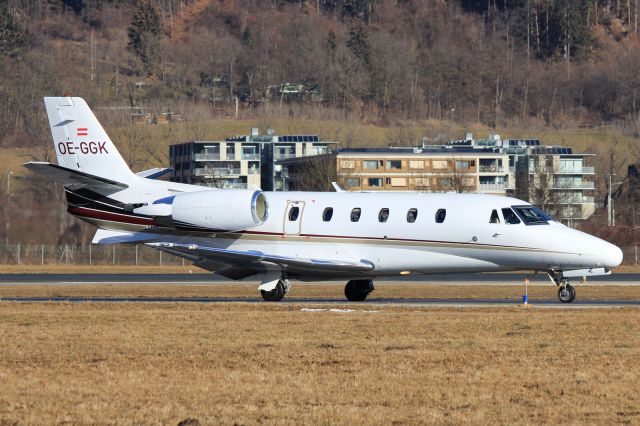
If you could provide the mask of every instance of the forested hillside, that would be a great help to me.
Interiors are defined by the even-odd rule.
[[[600,197],[605,191],[603,174],[611,170],[624,174],[628,165],[637,161],[636,138],[640,132],[640,39],[638,33],[638,0],[146,0],[135,2],[96,0],[6,0],[0,3],[0,153],[13,149],[5,170],[17,170],[20,160],[52,158],[51,142],[41,97],[67,93],[86,98],[122,148],[128,162],[133,166],[166,165],[166,145],[190,138],[211,137],[205,124],[224,118],[238,118],[241,123],[293,123],[343,123],[343,127],[372,125],[387,130],[385,135],[365,143],[416,144],[424,136],[434,136],[423,129],[445,129],[446,137],[460,137],[465,129],[473,129],[529,137],[544,136],[546,142],[572,144],[598,154],[597,181]],[[161,113],[180,113],[186,122],[160,130],[131,127],[132,114]],[[19,196],[33,195],[24,204],[45,202],[34,183]],[[565,138],[566,132],[592,131],[591,142]],[[330,134],[345,144],[364,142],[348,132]],[[145,139],[162,133],[161,143],[152,148]],[[28,154],[18,160],[16,152]]]
[[[345,118],[383,124],[395,119],[443,119],[483,123],[497,128],[514,123],[560,126],[592,126],[621,121],[636,131],[640,66],[638,31],[638,0],[318,0],[314,1],[250,0],[157,0],[136,2],[65,0],[11,0],[3,2],[0,24],[3,83],[0,88],[1,134],[32,133],[39,120],[31,115],[43,94],[70,92],[101,106],[132,106],[181,112],[198,105],[206,113],[234,115],[236,98],[240,113]]]

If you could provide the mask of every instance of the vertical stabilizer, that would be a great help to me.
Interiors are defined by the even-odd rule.
[[[44,99],[54,143],[54,147],[57,157],[58,165],[92,175],[125,183],[132,181],[135,177],[109,137],[87,104],[82,98],[74,97],[45,97]]]

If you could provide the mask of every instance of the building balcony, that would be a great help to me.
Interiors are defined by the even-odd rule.
[[[502,191],[506,190],[509,186],[505,183],[504,182],[500,183],[481,183],[479,184],[479,188],[480,190],[489,191]]]
[[[274,159],[277,160],[283,160],[287,159],[296,158],[296,154],[294,153],[274,153]]]
[[[554,183],[553,189],[556,190],[561,190],[582,189],[595,189],[595,182],[578,182],[574,183],[568,182],[570,183]]]
[[[240,168],[194,168],[193,171],[193,175],[203,177],[223,177],[233,175],[240,175]]]
[[[553,174],[595,174],[595,168],[593,167],[560,167],[558,170],[553,172]],[[530,173],[535,173],[535,171],[530,171]]]
[[[488,166],[480,165],[479,168],[479,172],[482,173],[504,173],[505,170],[504,167],[494,166]]]
[[[242,154],[240,158],[242,160],[259,160],[260,158],[260,154]],[[236,157],[237,159],[237,156]]]
[[[220,154],[195,154],[195,161],[214,161],[219,160],[221,159]]]

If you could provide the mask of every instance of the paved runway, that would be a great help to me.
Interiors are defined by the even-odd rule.
[[[59,285],[146,284],[150,285],[159,284],[192,285],[233,283],[233,281],[215,275],[203,274],[5,274],[0,276],[0,286]],[[353,308],[359,306],[414,306],[459,307],[516,306],[521,305],[521,299],[431,299],[425,298],[397,299],[393,298],[383,299],[373,298],[364,302],[353,303],[341,298],[286,298],[278,304],[317,305]],[[552,285],[545,274],[463,274],[435,275],[384,280],[376,280],[380,283],[393,282],[413,283],[428,285],[520,285],[524,277],[528,277],[533,285]],[[250,303],[266,303],[259,297],[252,298],[239,297],[64,297],[0,297],[0,301],[23,302],[36,302],[85,303],[89,302],[108,303],[231,303],[235,302]],[[528,300],[531,307],[558,308],[570,308],[640,307],[640,300],[577,300],[570,304],[562,304],[554,298],[540,300]],[[589,278],[587,285],[640,285],[640,274],[616,274],[607,276]]]
[[[425,299],[421,298],[401,299],[373,299],[362,302],[351,302],[342,299],[322,298],[286,298],[279,302],[265,302],[260,298],[224,297],[212,297],[208,298],[192,297],[9,297],[0,299],[0,301],[19,302],[97,303],[244,303],[252,303],[337,306],[353,308],[359,306],[398,306],[471,307],[510,306],[521,306],[521,300],[509,299]],[[570,304],[562,304],[556,300],[548,300],[530,300],[528,304],[534,307],[559,308],[585,308],[640,307],[640,300],[577,300]]]
[[[235,281],[216,275],[208,274],[0,274],[0,285],[33,284],[47,285],[56,284],[152,284],[176,284],[231,283]],[[546,274],[508,273],[490,273],[486,274],[445,274],[405,277],[398,277],[379,279],[375,282],[393,282],[434,284],[463,285],[520,285],[525,277],[529,279],[532,284],[551,284]],[[589,277],[587,283],[597,285],[640,285],[640,274],[613,274],[606,276]],[[251,282],[256,280],[249,279],[246,281]]]

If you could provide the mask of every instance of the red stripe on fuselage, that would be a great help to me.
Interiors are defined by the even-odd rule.
[[[73,206],[68,206],[68,212],[78,216],[91,218],[111,221],[131,224],[148,225],[155,225],[155,221],[152,219],[143,217],[120,214]]]

